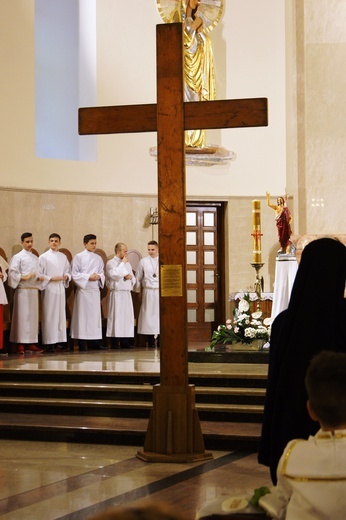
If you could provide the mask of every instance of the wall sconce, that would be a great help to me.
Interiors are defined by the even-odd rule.
[[[151,207],[150,209],[149,216],[149,221],[152,227],[152,240],[154,240],[154,226],[158,224],[158,209],[156,208]]]
[[[150,219],[150,224],[153,225],[157,225],[158,223],[158,209],[156,208],[151,207],[150,210],[150,215],[149,213]]]

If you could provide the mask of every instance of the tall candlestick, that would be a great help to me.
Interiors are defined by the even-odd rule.
[[[260,200],[252,200],[252,225],[253,231],[252,235],[253,237],[253,263],[262,263],[261,252],[261,221]]]

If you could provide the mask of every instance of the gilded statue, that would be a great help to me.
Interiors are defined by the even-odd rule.
[[[157,0],[158,10],[165,23],[183,22],[184,26],[184,95],[185,101],[208,101],[216,99],[214,61],[211,40],[209,34],[219,21],[223,11],[223,0]],[[185,143],[188,148],[204,148],[206,145],[205,130],[187,130],[185,134]]]
[[[292,217],[290,211],[287,206],[287,195],[284,197],[277,197],[277,204],[271,204],[270,199],[270,193],[266,192],[267,201],[267,205],[275,211],[276,217],[276,223],[278,234],[278,236],[281,248],[279,251],[279,254],[291,252],[291,243],[290,239],[292,232],[291,227]]]

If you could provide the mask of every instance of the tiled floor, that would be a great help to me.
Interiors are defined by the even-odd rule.
[[[223,495],[250,494],[255,487],[270,484],[267,470],[257,464],[255,454],[236,452],[213,452],[214,459],[206,462],[182,464],[145,463],[135,456],[137,448],[118,446],[7,441],[1,441],[0,470],[0,515],[3,520],[49,520],[53,519],[80,520],[88,519],[101,510],[126,504],[138,504],[150,501],[163,501],[181,511],[187,520],[194,519],[197,511],[207,503]]]
[[[256,487],[270,483],[268,470],[257,464],[256,454],[238,451],[230,452],[214,451],[212,460],[193,463],[148,463],[137,458],[135,453],[143,447],[115,446],[100,444],[77,444],[0,440],[0,518],[6,520],[43,520],[58,519],[71,520],[88,519],[101,510],[126,504],[138,504],[150,501],[163,501],[178,509],[189,520],[194,519],[198,510],[216,498],[229,495],[248,494]],[[2,368],[22,369],[90,371],[133,371],[159,373],[159,351],[140,350],[75,353],[18,357],[12,356],[0,360],[0,377]],[[262,374],[265,378],[267,365],[241,365],[229,363],[189,363],[189,373],[223,373]]]

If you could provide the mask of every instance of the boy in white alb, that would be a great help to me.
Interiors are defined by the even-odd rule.
[[[159,341],[160,326],[159,287],[159,268],[158,243],[153,240],[148,242],[147,248],[148,252],[148,256],[141,259],[136,272],[137,283],[136,290],[138,293],[142,289],[142,299],[138,321],[138,334],[146,335],[148,346],[151,348],[155,347],[155,337]]]
[[[66,303],[65,288],[67,288],[71,279],[71,267],[67,259],[66,255],[58,251],[61,244],[61,237],[56,233],[52,233],[49,237],[49,243],[50,249],[44,253],[39,258],[39,275],[43,278],[41,298],[41,325],[42,343],[46,352],[54,352],[59,347],[63,350],[67,350],[66,315]]]
[[[27,232],[22,234],[21,241],[23,248],[20,252],[13,256],[10,262],[10,266],[8,276],[8,285],[15,290],[12,317],[11,322],[10,341],[17,344],[17,350],[20,355],[33,352],[38,353],[44,352],[37,346],[38,340],[39,306],[38,292],[41,288],[41,280],[38,274],[38,259],[36,255],[32,253],[33,241],[32,233]]]
[[[131,348],[131,340],[134,336],[134,312],[131,291],[136,282],[136,279],[133,273],[132,268],[127,256],[127,246],[123,243],[118,242],[115,246],[115,254],[114,258],[108,261],[106,267],[106,283],[110,291],[109,293],[108,306],[107,329],[106,335],[111,338],[111,342],[112,348]]]
[[[321,428],[315,436],[311,436],[308,440],[295,439],[288,443],[280,460],[277,471],[278,483],[268,494],[259,499],[259,505],[273,518],[283,520],[344,520],[346,516],[346,353],[323,351],[313,358],[310,364],[305,381],[309,399],[307,405],[310,416],[320,423]]]
[[[72,278],[77,287],[75,297],[71,323],[71,338],[78,338],[79,351],[86,351],[88,339],[92,349],[102,349],[102,327],[101,310],[100,289],[104,287],[105,279],[103,259],[95,252],[97,243],[95,234],[89,234],[84,236],[83,240],[85,249],[74,257],[72,263]]]

